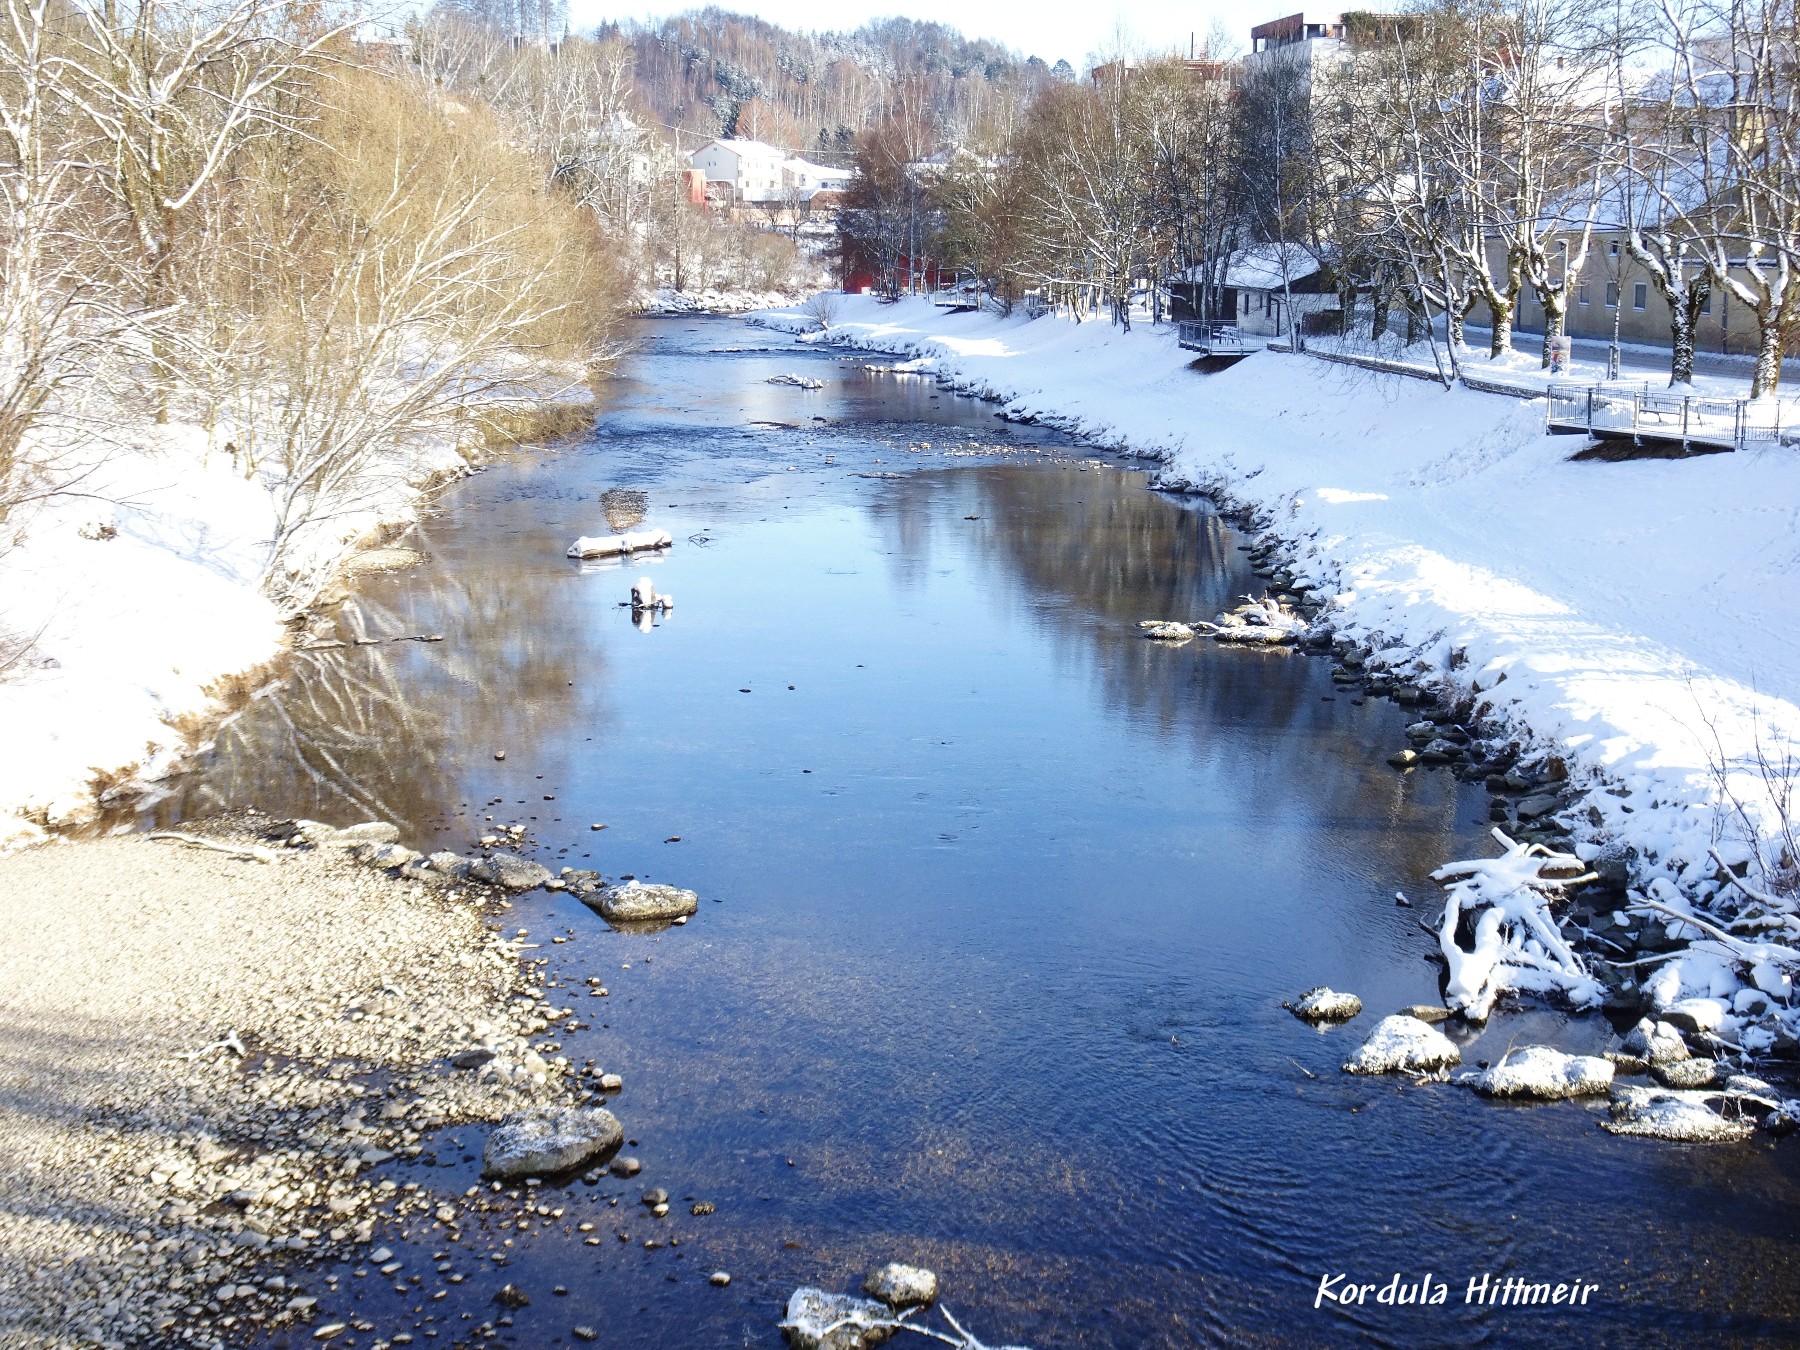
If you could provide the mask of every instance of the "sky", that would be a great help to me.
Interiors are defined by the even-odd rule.
[[[998,40],[1023,55],[1038,55],[1051,64],[1062,58],[1080,70],[1090,56],[1111,51],[1122,28],[1130,49],[1186,52],[1191,32],[1201,41],[1216,18],[1223,22],[1240,48],[1247,47],[1249,27],[1304,8],[1290,0],[1197,0],[1179,5],[1160,0],[1116,0],[1112,3],[1082,4],[1064,0],[738,0],[713,0],[720,8],[751,14],[794,30],[851,30],[870,20],[894,15],[955,26],[969,36]],[[577,30],[608,20],[655,18],[703,6],[704,0],[683,3],[666,0],[569,0],[571,20]]]

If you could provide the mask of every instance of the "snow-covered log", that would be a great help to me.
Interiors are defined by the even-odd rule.
[[[1603,989],[1569,946],[1550,907],[1551,900],[1571,886],[1594,879],[1580,859],[1533,844],[1517,843],[1497,828],[1492,833],[1506,851],[1498,858],[1449,863],[1432,874],[1449,890],[1439,932],[1440,947],[1449,968],[1445,1002],[1473,1021],[1485,1021],[1500,994],[1516,990],[1564,994],[1578,1007],[1599,1003]],[[1462,947],[1458,934],[1466,915],[1473,928],[1473,947]]]
[[[663,530],[655,529],[607,536],[579,537],[567,550],[566,556],[577,559],[587,559],[614,556],[623,556],[640,551],[668,548],[673,544],[672,536]]]

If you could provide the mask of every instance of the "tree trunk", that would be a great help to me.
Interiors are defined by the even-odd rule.
[[[1508,297],[1497,308],[1490,303],[1493,319],[1489,354],[1491,359],[1496,359],[1511,350],[1514,312],[1516,301]]]
[[[1563,335],[1566,323],[1566,295],[1559,292],[1551,292],[1540,297],[1544,308],[1544,330],[1541,355],[1541,368],[1548,369],[1551,363],[1551,346],[1553,341]]]
[[[1695,296],[1694,288],[1690,287],[1679,303],[1671,305],[1671,366],[1670,385],[1691,385],[1693,381],[1696,319],[1700,298]]]
[[[1752,400],[1777,393],[1780,379],[1783,338],[1782,326],[1773,317],[1759,314],[1756,358],[1750,393]]]

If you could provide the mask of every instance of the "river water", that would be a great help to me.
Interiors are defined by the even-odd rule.
[[[988,1342],[1063,1346],[1777,1343],[1797,1339],[1794,1149],[1764,1141],[1713,1150],[1611,1138],[1580,1104],[1500,1108],[1456,1087],[1344,1076],[1337,1068],[1381,1013],[1438,996],[1420,917],[1436,914],[1432,867],[1488,848],[1485,797],[1443,773],[1397,774],[1383,765],[1406,720],[1394,705],[1336,694],[1319,659],[1141,641],[1137,619],[1209,615],[1256,586],[1235,530],[1206,506],[1151,494],[1141,473],[934,386],[724,320],[649,321],[588,442],[514,457],[449,490],[416,537],[425,565],[361,582],[341,622],[347,636],[444,636],[310,653],[223,730],[165,815],[250,804],[279,815],[400,821],[410,844],[467,850],[493,825],[526,824],[534,858],[694,887],[703,903],[692,923],[656,934],[614,932],[573,898],[536,892],[508,911],[593,1027],[562,1037],[563,1053],[624,1075],[616,1109],[646,1166],[640,1179],[558,1189],[563,1217],[518,1241],[504,1275],[482,1268],[431,1308],[439,1346],[468,1340],[503,1277],[532,1295],[490,1344],[560,1345],[586,1323],[610,1346],[777,1346],[780,1304],[801,1283],[848,1290],[869,1265],[896,1258],[934,1267],[948,1307]],[[566,561],[570,538],[607,531],[599,493],[638,488],[675,548],[623,567]],[[1471,1062],[1535,1040],[1598,1049],[1605,1024],[1532,1011],[1503,1016],[1464,1050]],[[1442,1307],[1313,1307],[1321,1275],[1444,1283]],[[1584,1308],[1469,1307],[1467,1283],[1484,1275],[1597,1285]],[[1279,1006],[1314,982],[1358,992],[1372,1011],[1321,1034]],[[475,1181],[476,1131],[431,1166],[387,1164],[396,1179],[456,1193]],[[358,1311],[386,1334],[419,1321],[383,1281],[349,1279]],[[671,616],[641,632],[620,603],[640,573],[678,601]],[[673,1215],[655,1221],[635,1202],[647,1184],[670,1191]],[[819,392],[766,383],[789,370],[827,381]],[[389,1235],[412,1269],[432,1253]],[[609,1000],[579,997],[590,974],[605,979]]]

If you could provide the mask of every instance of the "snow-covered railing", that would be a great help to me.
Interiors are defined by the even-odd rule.
[[[1241,355],[1247,351],[1238,324],[1224,321],[1190,320],[1178,324],[1178,344],[1182,349],[1199,352],[1205,355]]]
[[[1628,439],[1737,450],[1752,444],[1783,444],[1780,404],[1776,399],[1748,401],[1658,392],[1644,386],[1551,384],[1547,389],[1547,429],[1553,434],[1586,434],[1597,438]]]

